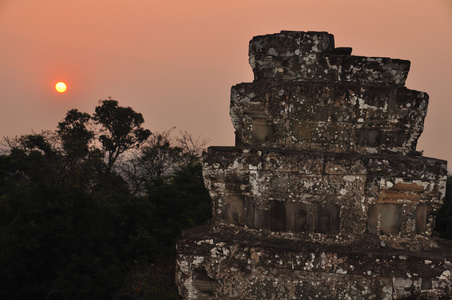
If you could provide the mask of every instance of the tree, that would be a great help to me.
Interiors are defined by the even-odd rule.
[[[134,195],[139,194],[143,194],[145,191],[145,186],[147,182],[157,177],[169,175],[179,163],[183,149],[174,144],[174,139],[170,136],[171,130],[170,130],[159,133],[155,133],[147,140],[143,143],[138,151],[133,151],[120,165],[120,169],[121,173],[128,182],[131,190]]]
[[[18,137],[9,154],[0,156],[0,299],[43,299],[50,289],[62,288],[74,299],[100,299],[113,296],[116,286],[121,284],[126,268],[125,262],[119,260],[121,249],[114,242],[116,238],[114,227],[117,223],[113,207],[108,203],[96,200],[96,194],[89,194],[86,190],[68,183],[61,174],[66,174],[65,155],[45,134],[34,134]],[[93,180],[97,175],[91,174],[89,179]],[[122,195],[111,190],[116,195]]]
[[[137,149],[152,133],[148,130],[141,127],[144,122],[142,114],[135,112],[131,107],[120,107],[116,100],[109,99],[101,101],[101,104],[95,108],[95,112],[93,116],[94,121],[101,126],[99,139],[106,154],[107,164],[107,173],[110,172],[118,157],[126,151],[130,149]]]
[[[61,164],[61,152],[55,144],[51,141],[54,137],[54,133],[43,132],[39,134],[34,133],[10,139],[6,139],[6,143],[11,147],[9,156],[7,157],[9,162],[9,175],[14,177],[17,182],[21,182],[28,180],[34,184],[38,185],[45,184],[55,184],[61,180],[62,171]],[[43,176],[43,170],[47,170],[45,176]]]
[[[88,129],[88,122],[92,119],[89,114],[80,112],[76,109],[72,109],[67,114],[64,120],[58,124],[58,128],[57,133],[61,139],[62,145],[67,157],[71,158],[71,160],[77,161],[86,157],[89,152],[89,145],[95,135],[93,131]]]
[[[161,235],[158,239],[163,240],[169,251],[175,250],[175,242],[180,236],[182,230],[201,225],[206,221],[211,218],[211,200],[209,195],[204,186],[202,175],[202,166],[200,162],[196,162],[179,168],[172,175],[158,177],[150,181],[147,185],[147,198],[156,206],[156,215],[161,225]]]
[[[138,151],[131,152],[129,156],[120,165],[120,169],[121,173],[128,182],[133,194],[143,194],[146,183],[158,177],[170,175],[180,168],[191,164],[195,164],[200,161],[201,155],[209,140],[203,139],[199,137],[195,139],[191,134],[185,131],[180,131],[178,136],[172,137],[171,134],[175,127],[169,130],[155,133],[141,145]]]
[[[195,138],[189,133],[186,131],[179,131],[179,135],[180,136],[176,137],[177,144],[182,150],[183,155],[182,156],[181,165],[187,165],[193,163],[199,162],[203,151],[206,147],[210,140],[208,139],[204,139],[199,136]]]
[[[35,133],[4,140],[10,151],[0,156],[0,299],[43,299],[50,289],[63,289],[70,299],[110,299],[118,292],[128,292],[145,298],[173,299],[177,292],[171,275],[174,271],[175,240],[180,236],[183,229],[200,224],[210,218],[210,199],[203,185],[200,160],[201,144],[187,133],[178,138],[172,137],[169,131],[152,135],[149,130],[143,128],[143,116],[128,107],[122,107],[113,99],[101,101],[93,116],[75,109],[70,110],[54,132]],[[136,289],[145,278],[139,274],[155,273],[146,283],[146,291]],[[162,285],[162,278],[169,278],[167,284]]]

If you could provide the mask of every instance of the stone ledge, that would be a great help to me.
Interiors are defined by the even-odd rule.
[[[281,167],[284,165],[296,164],[296,171],[309,174],[334,174],[381,175],[393,177],[407,177],[419,179],[426,178],[442,178],[447,175],[447,161],[418,155],[372,154],[340,153],[310,150],[296,150],[276,148],[246,147],[222,146],[211,146],[203,155],[203,162],[210,165],[215,168],[225,168],[232,165],[236,161],[242,163],[245,169],[257,168],[260,163],[262,164],[261,168],[278,171],[281,168],[290,168],[290,166]],[[311,164],[306,164],[306,159],[310,160]]]
[[[280,238],[270,233],[264,234],[260,232],[228,226],[210,224],[184,232],[183,238],[178,245],[178,278],[181,295],[191,294],[190,299],[223,299],[227,297],[234,299],[305,299],[309,297],[321,299],[402,299],[407,296],[420,295],[437,299],[441,297],[452,296],[450,289],[450,273],[452,265],[452,241],[436,240],[437,248],[426,250],[412,251],[405,249],[391,249],[376,242],[375,238],[370,236],[346,246],[291,240]],[[210,290],[199,291],[192,287],[190,291],[183,288],[185,281],[194,280],[200,272],[208,284],[200,284],[201,287],[210,287]],[[424,240],[419,240],[420,245]]]

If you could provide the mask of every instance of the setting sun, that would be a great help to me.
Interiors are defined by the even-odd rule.
[[[56,91],[60,92],[61,93],[65,92],[67,88],[66,84],[63,82],[58,82],[55,86]]]

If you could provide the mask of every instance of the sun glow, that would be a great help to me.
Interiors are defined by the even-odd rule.
[[[63,82],[58,82],[55,86],[56,91],[59,91],[57,92],[62,93],[66,91],[67,87],[65,83]]]

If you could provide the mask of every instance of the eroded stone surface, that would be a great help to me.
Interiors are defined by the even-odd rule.
[[[345,51],[343,47],[336,50],[333,35],[323,32],[306,32],[282,31],[281,33],[254,37],[250,42],[249,53],[249,60],[255,76],[255,81],[271,79],[271,80],[284,81],[292,80],[301,81],[348,82],[361,84],[404,85],[410,66],[410,61],[386,58],[354,56],[350,55],[351,48]]]
[[[451,258],[450,254],[445,256],[444,250],[452,247],[450,241],[440,241],[437,247],[421,251],[412,251],[404,249],[395,249],[381,244],[375,236],[367,235],[365,240],[356,241],[348,245],[310,242],[305,240],[295,239],[289,240],[269,231],[264,233],[254,230],[244,230],[231,226],[206,226],[187,232],[183,243],[178,246],[179,253],[177,278],[181,295],[187,299],[417,299],[449,299]],[[419,245],[428,241],[420,239]]]
[[[323,32],[285,32],[255,37],[250,42],[250,63],[256,79],[251,83],[242,83],[232,87],[230,114],[236,133],[236,147],[210,147],[203,157],[203,177],[213,202],[213,219],[208,225],[187,231],[178,245],[177,281],[180,293],[185,299],[402,299],[409,298],[436,299],[452,297],[450,286],[452,244],[433,237],[435,215],[443,203],[446,184],[446,161],[423,157],[416,150],[417,141],[422,131],[428,103],[428,94],[403,87],[409,69],[410,61],[352,56],[350,48],[335,48],[333,35]]]
[[[401,239],[414,237],[418,235],[430,237],[434,226],[434,213],[440,209],[445,194],[446,162],[439,160],[422,157],[344,154],[340,153],[305,151],[295,151],[279,149],[251,149],[236,147],[211,147],[204,156],[204,175],[206,186],[214,202],[213,213],[214,221],[252,228],[283,232],[313,241],[349,243],[367,230],[374,234],[385,236],[396,236]]]
[[[258,81],[253,83],[243,83],[232,87],[230,112],[236,135],[237,146],[252,147],[269,147],[302,150],[316,150],[349,153],[349,152],[368,153],[413,153],[416,149],[417,141],[423,130],[423,124],[427,109],[428,97],[426,93],[410,90],[400,86],[383,86],[289,81]]]

